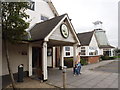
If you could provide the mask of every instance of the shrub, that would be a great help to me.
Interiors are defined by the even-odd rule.
[[[64,58],[64,65],[68,67],[66,68],[72,68],[73,66],[73,58]],[[88,63],[86,59],[81,59],[81,65],[87,65]]]
[[[109,56],[101,56],[101,59],[104,60],[109,60]]]
[[[87,65],[88,63],[86,59],[81,59],[81,64],[83,65]]]
[[[101,56],[101,59],[104,60],[112,60],[116,58],[117,57],[113,57],[105,56]]]
[[[73,66],[73,58],[65,58],[64,61],[64,65],[68,67],[66,68],[72,68]]]

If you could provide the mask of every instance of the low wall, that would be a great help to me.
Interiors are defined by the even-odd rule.
[[[89,65],[90,64],[99,62],[100,58],[100,56],[81,56],[82,59],[86,59]]]

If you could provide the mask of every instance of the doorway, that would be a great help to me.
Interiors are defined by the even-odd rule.
[[[38,78],[42,80],[43,79],[42,76],[42,49],[39,47],[32,47],[32,75],[36,78]]]

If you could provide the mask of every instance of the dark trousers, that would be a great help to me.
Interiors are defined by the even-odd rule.
[[[77,74],[78,76],[79,72],[79,69],[74,67],[73,70],[73,74]]]
[[[78,74],[80,74],[81,66],[78,66]]]

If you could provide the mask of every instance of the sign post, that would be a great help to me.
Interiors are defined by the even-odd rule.
[[[64,66],[63,69],[63,88],[66,88],[66,72],[67,66]]]

